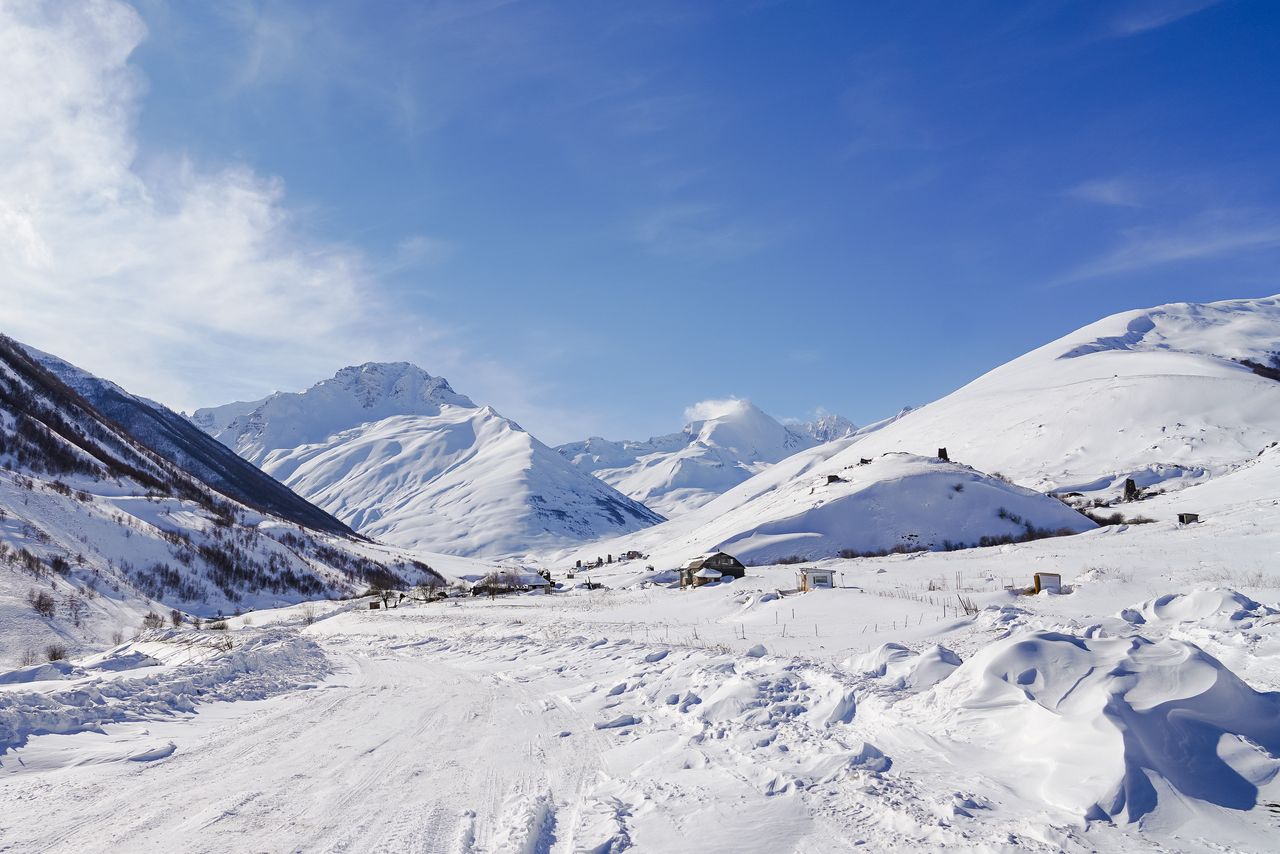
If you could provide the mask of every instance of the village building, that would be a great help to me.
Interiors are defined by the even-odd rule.
[[[1036,594],[1045,591],[1056,593],[1061,592],[1061,575],[1057,573],[1039,572],[1033,574],[1033,589]]]
[[[686,562],[680,569],[680,587],[697,586],[719,580],[723,576],[741,579],[745,573],[745,566],[736,558],[723,552],[714,552],[701,555]]]
[[[798,589],[802,592],[819,589],[829,589],[834,588],[834,573],[830,570],[811,568],[801,568],[797,574],[798,580]]]

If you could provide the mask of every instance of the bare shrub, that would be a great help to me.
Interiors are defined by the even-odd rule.
[[[27,601],[39,616],[50,619],[55,615],[56,605],[55,601],[52,595],[45,591],[41,591],[29,590],[27,597]]]
[[[317,610],[313,603],[305,603],[300,610],[301,620],[305,626],[309,626],[315,623],[317,619]]]
[[[67,649],[65,645],[55,643],[48,645],[45,649],[45,658],[50,662],[65,660],[67,655]]]

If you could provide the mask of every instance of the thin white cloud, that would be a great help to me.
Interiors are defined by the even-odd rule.
[[[748,399],[732,398],[708,399],[697,402],[688,407],[684,411],[685,422],[703,421],[721,417],[742,411],[751,405]]]
[[[1060,284],[1134,272],[1182,262],[1188,262],[1280,248],[1280,220],[1257,215],[1246,215],[1236,212],[1214,212],[1173,228],[1161,230],[1151,228],[1133,229],[1124,232],[1120,245],[1092,261],[1083,264],[1054,282]]]
[[[1110,21],[1110,34],[1119,37],[1138,35],[1163,27],[1219,4],[1223,0],[1138,0],[1123,5]]]
[[[640,218],[633,231],[633,238],[652,254],[706,261],[736,260],[756,253],[775,243],[780,235],[726,217],[718,206],[706,204],[676,203],[652,209]]]
[[[1117,178],[1095,179],[1083,182],[1067,190],[1066,195],[1081,201],[1107,206],[1136,208],[1142,205],[1138,191],[1127,181]]]

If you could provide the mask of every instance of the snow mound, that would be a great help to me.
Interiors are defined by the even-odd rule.
[[[1255,692],[1218,661],[1194,645],[1176,640],[1149,641],[1143,638],[1087,639],[1053,632],[1031,632],[996,641],[981,649],[934,689],[911,700],[923,718],[932,713],[950,737],[969,741],[991,752],[989,773],[1047,804],[1084,819],[1113,819],[1132,823],[1158,810],[1174,815],[1197,809],[1195,802],[1238,810],[1250,809],[1258,803],[1259,789],[1280,772],[1280,694]]]
[[[1249,629],[1260,619],[1280,615],[1280,610],[1257,602],[1234,590],[1223,588],[1215,588],[1180,594],[1167,594],[1122,610],[1119,617],[1132,624],[1141,625],[1149,623],[1181,623],[1194,622],[1206,627],[1220,629]]]
[[[889,642],[867,653],[846,659],[841,666],[851,672],[885,680],[892,687],[922,690],[933,686],[950,676],[961,664],[961,659],[951,650],[939,645],[932,645],[922,652],[917,652],[899,643]]]
[[[97,730],[107,723],[143,720],[193,711],[199,702],[258,699],[306,686],[328,673],[328,663],[316,642],[277,629],[239,640],[239,645],[221,649],[217,656],[201,663],[181,665],[136,678],[91,677],[50,691],[18,690],[0,691],[0,754],[21,746],[33,735],[64,734]],[[189,646],[170,632],[148,642],[154,647],[165,643],[182,648]],[[127,663],[140,664],[142,660],[132,654],[137,650],[126,650]],[[98,666],[109,673],[113,668]]]

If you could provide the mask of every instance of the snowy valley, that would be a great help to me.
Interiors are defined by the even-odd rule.
[[[700,413],[683,432],[635,443],[593,439],[552,448],[423,371],[405,363],[360,365],[302,392],[198,411],[190,421],[44,354],[2,340],[0,370],[0,850],[183,850],[536,852],[707,851],[1274,851],[1280,810],[1280,298],[1160,306],[1109,317],[1013,360],[938,401],[860,429],[837,418],[813,427],[782,424],[743,400]],[[687,560],[721,550],[742,561],[742,578],[685,575]]]

